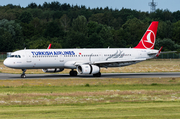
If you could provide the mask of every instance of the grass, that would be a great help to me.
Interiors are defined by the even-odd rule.
[[[0,80],[0,106],[15,106],[13,105],[22,106],[46,105],[77,104],[95,104],[104,103],[133,102],[141,102],[164,101],[180,101],[180,78],[147,78],[137,79],[119,78],[114,79],[55,79],[57,80],[46,79],[42,80],[40,79],[28,80],[30,79],[22,80]]]
[[[170,60],[172,59],[152,59],[154,60],[149,60],[135,64],[136,65],[131,65],[126,67],[110,68],[107,69],[103,68],[101,70],[102,73],[123,73],[130,72],[134,73],[139,72],[179,72],[180,70],[180,60],[176,59]],[[19,74],[23,72],[19,69],[14,69],[8,68],[3,65],[3,62],[0,62],[0,72],[5,73],[14,73]],[[43,69],[36,69],[32,70],[27,70],[27,75],[28,73],[30,74],[43,73],[42,70]],[[66,69],[62,72],[59,73],[69,73],[70,70],[69,69]]]
[[[102,119],[111,118],[123,118],[135,119],[152,118],[162,119],[167,118],[179,118],[180,114],[180,78],[143,78],[139,79],[119,78],[111,79],[54,79],[56,80],[48,79],[42,79],[10,80],[0,80],[0,118],[23,119],[23,118],[30,119],[36,119],[46,118],[50,119],[61,118],[104,118]]]
[[[104,119],[108,118],[127,119],[145,119],[143,118],[152,119],[162,119],[171,118],[178,119],[180,116],[180,78],[160,78],[128,78],[90,79],[29,79],[7,80],[0,80],[0,118],[7,119],[5,118],[18,119],[38,119],[73,118],[100,118]],[[115,72],[179,72],[180,61],[176,60],[149,60],[138,64],[120,68],[113,68],[109,70],[103,69],[102,72],[106,73]],[[21,73],[21,71],[7,68],[0,64],[0,71],[4,73]],[[28,74],[29,73],[33,73],[37,71],[38,74],[42,70],[29,70]],[[62,73],[68,73],[68,70],[64,70],[66,71]]]
[[[78,106],[80,105],[73,105],[63,106],[65,105],[59,106],[45,106],[25,107],[0,107],[0,118],[23,119],[40,119],[69,118],[78,118],[82,119],[87,118],[98,118],[107,119],[111,118],[116,119],[142,119],[146,118],[149,119],[165,119],[169,118],[178,119],[180,116],[180,106],[178,102],[163,102],[157,103],[151,102],[149,103],[122,103],[104,104],[84,105]]]

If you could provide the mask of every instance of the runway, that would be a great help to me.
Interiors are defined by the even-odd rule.
[[[94,77],[91,75],[79,75],[75,77],[69,76],[69,74],[26,74],[26,78],[24,79],[59,79],[64,78],[62,79],[69,78],[93,78],[91,79],[97,78],[95,79],[99,78],[103,79],[101,78],[142,78],[159,77],[180,77],[180,72],[170,72],[172,73],[167,72],[163,73],[165,72],[161,73],[102,73],[102,76],[100,77]],[[9,80],[18,79],[23,79],[21,78],[20,78],[20,74],[14,74],[0,73],[0,80]]]

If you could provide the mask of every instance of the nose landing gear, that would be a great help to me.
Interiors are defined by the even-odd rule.
[[[21,78],[26,78],[25,71],[26,73],[26,69],[22,69],[23,73],[21,74]]]

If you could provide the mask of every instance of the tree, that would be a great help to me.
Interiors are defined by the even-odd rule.
[[[97,29],[99,25],[97,22],[91,21],[87,24],[88,30],[88,35],[92,35],[93,33],[97,33]]]
[[[178,21],[177,22],[173,24],[173,35],[172,40],[176,42],[176,43],[180,43],[180,20]]]
[[[1,39],[2,40],[0,40],[4,47],[5,48],[0,49],[6,51],[10,51],[14,49],[14,48],[18,49],[16,48],[21,48],[22,44],[22,29],[21,31],[22,27],[21,28],[20,24],[17,23],[13,20],[9,21],[5,19],[1,20],[0,21],[0,26],[1,34],[0,32]]]
[[[49,44],[51,43],[52,44],[52,48],[62,48],[61,44],[56,42],[53,42],[52,39],[49,40],[43,37],[41,37],[37,39],[34,37],[29,40],[30,42],[28,44],[28,48],[33,49],[46,49]]]
[[[114,42],[113,40],[114,44],[114,47],[124,48],[127,47],[126,41],[123,39],[125,38],[127,34],[125,32],[121,27],[119,30],[114,30],[112,31],[113,37]]]
[[[73,19],[72,26],[74,31],[79,32],[86,34],[87,32],[87,19],[83,16],[79,16],[75,19]]]
[[[99,35],[102,39],[103,45],[102,47],[114,47],[114,45],[115,45],[113,41],[113,37],[112,32],[111,34],[112,28],[111,27],[104,25],[103,26],[100,32],[99,31]]]
[[[19,20],[24,23],[28,23],[33,19],[32,15],[28,12],[24,11],[26,12],[24,12],[20,15]]]
[[[144,24],[143,22],[136,18],[132,18],[134,19],[129,19],[125,24],[124,23],[122,27],[123,29],[125,34],[123,38],[129,46],[127,47],[132,47],[136,46],[142,37],[146,30],[149,24]]]
[[[22,27],[22,31],[24,38],[24,39],[28,39],[34,36],[34,33],[35,29],[33,25],[33,24],[22,23],[21,25]]]
[[[157,37],[162,39],[166,38],[170,38],[171,40],[173,33],[173,25],[170,21],[166,21],[166,22],[161,21],[159,24],[158,29],[158,33]]]
[[[175,12],[173,12],[173,16],[177,22],[180,18],[180,11],[179,10]]]
[[[36,8],[32,9],[28,9],[27,11],[31,14],[33,18],[37,18],[36,17],[38,18],[42,18],[41,17],[43,13],[44,12],[40,9]]]
[[[175,51],[179,49],[180,49],[180,45],[176,44],[175,42],[170,39],[164,38],[166,39],[160,40],[162,39],[157,39],[156,42],[155,46],[157,49],[161,47],[162,46],[163,46],[163,50],[166,51]]]
[[[103,19],[104,13],[96,13],[98,14],[93,14],[89,19],[90,21],[94,21],[102,24],[103,23]]]
[[[61,10],[62,10],[66,11],[70,9],[71,7],[69,4],[65,3],[61,5]]]
[[[65,14],[60,18],[60,22],[62,26],[63,27],[65,32],[69,29],[70,21],[69,17]]]
[[[0,35],[0,39],[1,43],[0,41],[1,48],[0,46],[0,52],[8,52],[12,51],[15,47],[15,43],[13,41],[12,36],[9,32],[5,31],[2,32],[2,29]]]
[[[54,12],[50,11],[46,10],[48,11],[44,11],[40,18],[43,19],[47,20],[45,21],[48,22],[52,19],[53,13]]]
[[[36,17],[36,18],[33,19],[29,24],[29,26],[34,27],[32,29],[34,33],[33,32],[33,36],[37,36],[41,37],[43,33],[43,29],[41,23],[40,24],[40,19]]]
[[[48,23],[47,27],[44,33],[44,35],[46,38],[49,37],[51,38],[56,37],[64,36],[64,32],[63,29],[59,23],[55,21],[51,21],[53,22]]]
[[[56,19],[60,19],[61,18],[63,13],[60,11],[54,11],[52,16],[54,20]]]
[[[112,26],[112,23],[114,19],[114,17],[113,17],[111,12],[106,12],[103,16],[102,20],[102,24],[109,26]]]
[[[32,2],[32,4],[31,2],[28,6],[28,8],[37,8],[37,4]]]
[[[87,47],[87,37],[84,33],[72,31],[68,32],[68,33],[67,37],[65,41],[64,47],[69,48],[83,48]]]
[[[103,41],[102,37],[97,34],[98,33],[93,33],[93,34],[89,36],[88,41],[87,47],[90,48],[103,48]]]
[[[52,1],[50,5],[49,3],[49,8],[52,10],[56,11],[59,10],[59,9],[61,5],[58,1],[53,1],[53,3]]]

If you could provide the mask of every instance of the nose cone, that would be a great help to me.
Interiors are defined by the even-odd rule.
[[[7,58],[6,58],[3,63],[6,67],[13,68],[13,64],[11,59]]]
[[[5,59],[3,63],[6,67],[9,67],[9,63],[8,59]]]

